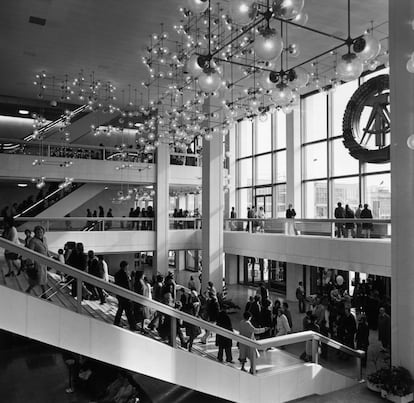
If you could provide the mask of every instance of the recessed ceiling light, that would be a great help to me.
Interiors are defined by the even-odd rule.
[[[136,127],[142,127],[143,125],[143,123],[138,122],[133,125]]]
[[[30,112],[28,110],[20,109],[19,109],[18,113],[22,115],[28,115]]]
[[[28,186],[28,184],[26,183],[18,183],[17,186],[23,188]]]

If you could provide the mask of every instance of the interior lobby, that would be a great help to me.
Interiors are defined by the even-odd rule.
[[[9,369],[0,378],[11,403],[27,399],[11,381],[19,358],[42,370],[55,367],[57,388],[47,398],[71,402],[96,401],[89,396],[65,393],[68,360],[62,351],[127,370],[149,395],[148,402],[278,402],[379,401],[380,396],[367,391],[361,382],[381,367],[404,367],[414,376],[414,275],[413,270],[414,204],[414,4],[409,0],[256,0],[123,0],[120,5],[113,0],[82,2],[78,0],[2,0],[0,7],[2,65],[0,77],[0,206],[2,217],[0,296],[0,350],[5,352]],[[226,305],[235,333],[219,329],[216,322],[154,299],[157,274],[167,278],[171,272],[178,287],[209,298],[212,283],[222,308]],[[267,290],[274,329],[277,325],[276,301],[288,303],[294,324],[286,335],[248,340],[239,331],[247,301],[259,294],[261,285]],[[66,247],[79,242],[107,262],[107,283],[67,263]],[[14,275],[2,250],[16,252],[21,266],[26,258],[48,267],[47,292],[37,287],[30,293],[24,292],[31,283],[27,272]],[[301,325],[307,309],[317,314],[318,299],[331,314],[335,292],[340,293],[339,321],[330,321],[326,335]],[[120,297],[151,312],[135,332],[114,325]],[[356,339],[347,343],[340,328],[348,306],[358,328],[362,315],[370,326],[369,346],[363,349]],[[142,274],[153,297],[120,288],[115,276],[124,260],[132,277]],[[25,230],[44,227],[51,260],[25,248]],[[211,333],[232,338],[233,359],[226,363],[217,362],[218,345]],[[377,319],[382,307],[390,321],[389,345],[382,343]],[[165,338],[148,330],[156,316],[168,318],[170,334]],[[239,346],[261,351],[260,356],[248,361],[247,372],[240,371]],[[77,298],[84,284],[107,295],[105,302]],[[189,352],[176,327],[189,337],[188,323],[202,329]],[[10,244],[5,223],[12,217],[20,241]],[[305,310],[298,305],[298,284],[303,286]],[[41,350],[54,359],[42,369]],[[120,319],[123,326],[131,325],[127,314]],[[64,249],[65,258],[59,262],[58,249]]]

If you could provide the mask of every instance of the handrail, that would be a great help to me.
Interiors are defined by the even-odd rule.
[[[391,224],[391,219],[377,219],[355,218],[340,218],[342,219],[332,218],[317,219],[307,218],[295,218],[293,221],[296,223],[306,222],[313,223],[315,222],[320,223],[342,223],[340,224],[353,223],[357,224],[366,223],[370,223]],[[284,223],[288,222],[292,222],[292,220],[287,218],[224,218],[224,222],[236,222],[240,221],[249,222],[255,221],[274,222],[282,222]]]
[[[61,117],[56,120],[51,122],[50,122],[38,130],[39,134],[46,132],[60,123],[63,123],[66,119],[66,117]],[[84,104],[77,108],[73,111],[71,113],[71,118],[75,117],[75,116],[84,111],[90,106],[86,104]],[[31,141],[33,138],[33,133],[24,138],[25,141]]]
[[[253,340],[240,335],[181,311],[177,310],[162,303],[147,298],[136,293],[105,281],[101,279],[62,263],[32,250],[13,243],[5,239],[0,238],[0,246],[8,250],[16,253],[26,258],[34,260],[51,268],[64,273],[79,280],[77,283],[78,289],[82,286],[81,282],[86,282],[116,295],[145,306],[174,318],[202,328],[225,337],[252,348],[263,350],[270,347],[278,347],[311,340],[314,344],[320,341],[328,343],[332,347],[352,355],[359,360],[364,356],[365,352],[358,350],[354,350],[340,343],[312,331],[302,332],[260,340]],[[318,355],[317,348],[313,348],[313,358],[314,362],[318,363]],[[78,312],[82,312],[81,298],[77,298]],[[173,347],[175,344],[175,325],[173,325],[173,343]],[[253,373],[255,373],[255,364],[253,361],[252,366]],[[77,295],[81,295],[80,291]],[[361,376],[360,372],[357,376]]]

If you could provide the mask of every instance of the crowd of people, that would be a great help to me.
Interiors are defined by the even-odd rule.
[[[373,228],[373,224],[369,222],[365,222],[360,224],[356,224],[352,220],[352,222],[341,223],[339,222],[335,224],[335,233],[336,237],[340,238],[342,237],[347,238],[351,237],[353,238],[357,237],[370,238]],[[360,203],[355,211],[347,204],[343,207],[341,202],[338,202],[334,212],[334,217],[337,219],[373,219],[372,211],[368,208],[368,204],[364,204],[364,207]]]
[[[353,349],[359,349],[366,353],[362,363],[365,367],[367,360],[370,330],[378,330],[378,337],[382,345],[382,351],[388,353],[390,349],[391,333],[390,310],[390,303],[384,295],[381,300],[379,291],[372,282],[361,281],[356,284],[352,298],[343,284],[342,279],[338,275],[339,281],[326,283],[322,293],[317,295],[310,302],[310,307],[303,320],[303,330],[313,330],[333,339]],[[296,292],[300,313],[305,310],[307,302],[303,289],[303,284],[299,283]],[[322,357],[326,359],[328,350],[326,345],[322,344]],[[310,360],[310,350],[301,357],[306,360]],[[340,358],[348,359],[350,355],[339,353]]]

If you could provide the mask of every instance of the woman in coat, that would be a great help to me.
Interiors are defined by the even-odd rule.
[[[250,320],[251,318],[251,313],[246,311],[243,315],[243,319],[240,323],[239,329],[240,335],[255,340],[255,334],[261,334],[265,332],[269,328],[257,328],[253,326]],[[241,370],[246,372],[245,365],[248,358],[252,364],[254,358],[259,356],[258,351],[254,348],[247,346],[248,345],[239,344],[239,360],[242,364]],[[253,373],[252,366],[249,373]]]
[[[26,290],[26,293],[30,293],[30,292],[34,286],[38,285],[41,287],[43,296],[46,292],[47,276],[47,265],[34,261],[34,267],[37,275],[29,278],[29,286]],[[46,256],[49,256],[47,241],[45,235],[45,229],[41,226],[36,226],[34,229],[34,237],[30,241],[28,247],[32,250]]]
[[[226,357],[226,362],[233,363],[232,354],[232,340],[218,334],[216,336],[216,344],[218,347],[218,361],[223,362],[223,351],[225,351]],[[216,325],[233,332],[233,329],[230,317],[227,314],[225,310],[220,310],[217,317]]]

